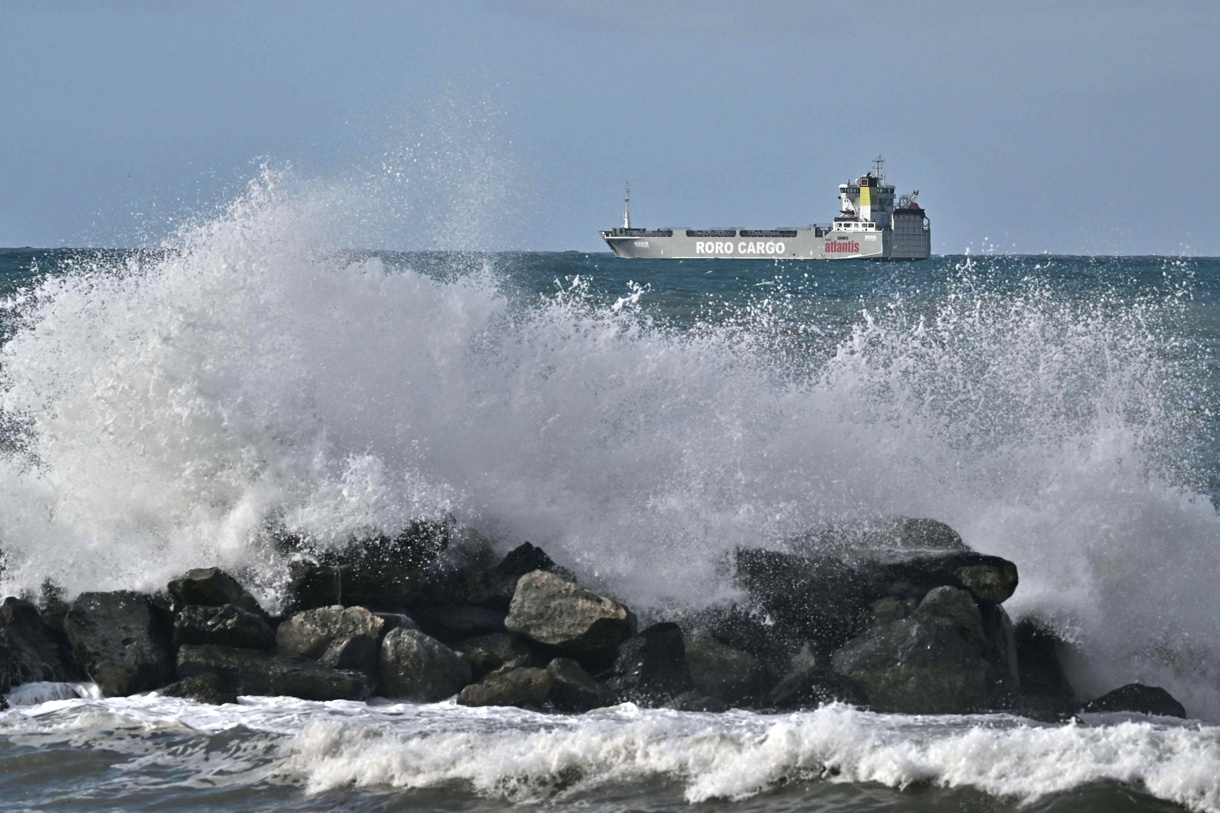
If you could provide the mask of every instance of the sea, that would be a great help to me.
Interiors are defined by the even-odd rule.
[[[152,694],[103,699],[91,685],[33,684],[14,689],[0,718],[0,809],[15,810],[690,811],[1220,811],[1220,259],[1189,256],[1090,257],[969,252],[912,263],[618,260],[606,252],[374,251],[335,237],[330,206],[257,180],[229,206],[177,226],[169,237],[141,249],[0,249],[0,589],[35,597],[49,579],[70,597],[83,590],[157,589],[188,567],[219,565],[238,575],[273,610],[282,597],[284,564],[268,536],[284,528],[333,546],[422,517],[451,517],[508,549],[528,539],[589,584],[655,619],[738,600],[727,555],[740,545],[778,547],[806,529],[898,516],[929,517],[951,524],[974,549],[1015,561],[1021,584],[1006,606],[1014,618],[1036,617],[1060,632],[1072,683],[1083,700],[1135,681],[1164,687],[1185,705],[1189,719],[1090,713],[1056,725],[1008,715],[904,717],[836,704],[794,713],[665,711],[624,704],[581,715],[384,701],[319,703],[259,696],[216,707]]]

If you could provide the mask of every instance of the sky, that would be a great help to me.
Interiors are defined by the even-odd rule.
[[[764,228],[826,222],[837,212],[837,183],[866,172],[878,153],[899,193],[917,189],[932,221],[934,252],[1220,255],[1220,1],[1046,0],[823,2],[819,0],[416,0],[346,3],[208,0],[0,0],[0,246],[154,245],[186,219],[215,211],[269,164],[303,183],[367,190],[383,214],[361,237],[373,247],[605,251],[597,232],[621,222],[623,183],[631,181],[633,225]]]

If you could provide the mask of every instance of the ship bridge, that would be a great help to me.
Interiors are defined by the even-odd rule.
[[[889,226],[895,203],[895,186],[886,184],[883,172],[884,159],[879,155],[874,161],[873,171],[856,179],[839,185],[839,196],[841,204],[840,214],[834,218],[834,230],[839,231],[870,231]]]

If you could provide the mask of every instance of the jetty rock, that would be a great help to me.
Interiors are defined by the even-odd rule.
[[[124,696],[159,688],[174,680],[174,663],[171,621],[148,595],[132,591],[82,593],[73,603],[64,620],[65,633],[77,660],[105,696]]]
[[[1185,707],[1163,688],[1134,683],[1123,686],[1084,704],[1080,710],[1084,712],[1130,712],[1144,714],[1186,718]]]
[[[624,605],[579,586],[549,571],[536,570],[523,576],[518,580],[505,623],[506,630],[576,657],[612,656],[618,646],[635,632],[635,617]]]

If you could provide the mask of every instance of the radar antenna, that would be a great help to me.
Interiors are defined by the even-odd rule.
[[[623,228],[627,229],[631,228],[630,221],[630,187],[629,182],[626,182],[625,187],[625,196],[624,213]]]
[[[874,175],[881,181],[885,180],[882,169],[885,162],[881,154],[879,154],[873,162],[874,168]]]

